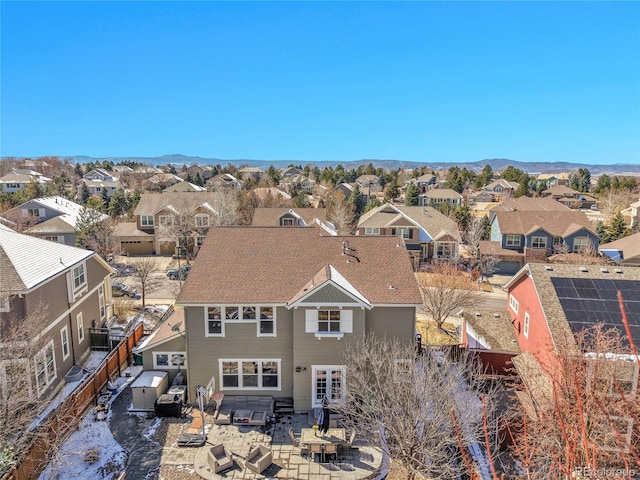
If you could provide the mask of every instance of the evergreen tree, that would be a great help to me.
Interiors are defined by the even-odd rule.
[[[362,213],[364,209],[365,205],[365,197],[361,194],[360,190],[359,185],[356,184],[348,199],[348,203],[349,203],[353,206],[354,212],[356,217],[359,217]]]
[[[406,190],[405,195],[405,205],[410,206],[415,206],[419,205],[419,197],[420,191],[416,183],[410,182]]]
[[[110,200],[108,194],[107,190],[106,188],[102,188],[101,191],[101,196],[103,204],[103,205],[107,206],[108,205]]]
[[[90,193],[86,184],[86,183],[83,182],[80,192],[80,202],[82,205],[86,205],[87,201],[89,200],[90,194]]]
[[[591,182],[591,178],[590,171],[586,168],[579,168],[575,174],[571,176],[569,183],[569,187],[580,192],[587,192],[590,190]]]
[[[371,210],[380,206],[380,203],[377,197],[378,196],[373,196],[369,202],[366,206],[363,213],[365,213]]]
[[[127,201],[124,190],[121,188],[114,193],[109,202],[108,212],[111,217],[116,218],[123,215],[127,212],[128,208]]]
[[[464,204],[454,210],[454,217],[458,225],[460,231],[465,231],[467,230],[472,217],[471,210],[467,204]]]
[[[626,236],[630,234],[630,231],[627,226],[621,213],[617,211],[612,218],[610,223],[605,229],[604,234],[602,239],[602,243],[608,243],[617,240]]]
[[[488,216],[484,216],[486,217],[483,217],[483,235],[482,240],[490,240],[491,238],[491,224]]]
[[[520,182],[518,188],[516,189],[514,193],[514,197],[517,198],[523,196],[530,196],[530,193],[527,179],[523,179],[525,180]]]
[[[491,165],[486,165],[480,173],[476,178],[476,180],[474,184],[476,188],[480,188],[490,183],[492,179],[493,175],[493,171]]]
[[[193,182],[195,185],[203,187],[204,185],[204,181],[200,173],[201,172],[197,172]]]
[[[596,232],[601,242],[604,237],[605,233],[605,228],[604,223],[602,220],[598,220],[595,226]]]
[[[388,185],[385,191],[385,195],[384,198],[385,202],[390,202],[397,198],[399,195],[399,188],[397,184],[395,183],[391,183],[393,184]]]
[[[171,164],[169,168],[169,173],[174,174],[172,175],[177,175],[177,172],[174,166],[174,165]]]
[[[594,193],[599,194],[608,189],[611,188],[611,178],[606,174],[602,174],[598,179],[596,186],[594,190]]]

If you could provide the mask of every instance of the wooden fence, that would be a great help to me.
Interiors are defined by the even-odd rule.
[[[3,475],[1,480],[30,480],[38,477],[48,463],[50,452],[58,448],[78,426],[84,415],[97,402],[97,398],[111,378],[121,375],[128,366],[131,352],[144,333],[143,323],[139,323],[105,358],[94,372],[89,376],[31,433],[32,441],[26,454],[20,459],[21,463]]]

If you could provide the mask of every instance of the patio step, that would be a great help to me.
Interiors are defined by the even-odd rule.
[[[276,414],[290,414],[294,413],[293,404],[293,398],[289,397],[282,397],[280,398],[276,398],[275,407],[274,409]]]

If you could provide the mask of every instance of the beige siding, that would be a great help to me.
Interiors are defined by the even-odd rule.
[[[354,303],[354,299],[337,288],[331,285],[327,285],[305,299],[305,303],[311,303],[309,304],[333,303],[352,304]]]
[[[271,395],[277,397],[291,397],[293,392],[292,379],[293,364],[292,359],[292,312],[282,307],[276,308],[276,337],[257,337],[257,328],[256,323],[225,324],[226,337],[205,337],[204,307],[185,307],[188,359],[189,365],[188,374],[189,398],[195,398],[195,386],[200,385],[207,385],[211,378],[215,377],[217,390],[221,390],[221,381],[219,374],[219,359],[280,359],[280,390],[222,390],[229,395]]]
[[[146,370],[165,371],[169,373],[169,384],[171,384],[178,372],[177,368],[164,369],[159,367],[155,367],[153,361],[153,353],[156,352],[162,353],[173,352],[186,352],[186,347],[184,338],[180,337],[165,342],[155,346],[150,347],[149,350],[142,351],[143,365],[143,369]],[[180,370],[186,378],[189,365],[189,359],[187,358],[186,366],[181,368]]]
[[[381,337],[395,337],[401,339],[405,339],[410,342],[414,340],[415,336],[415,307],[379,307],[373,309],[367,313],[367,333],[372,332]]]

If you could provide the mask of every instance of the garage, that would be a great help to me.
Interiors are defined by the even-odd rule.
[[[120,240],[120,254],[123,255],[133,256],[138,255],[154,255],[154,245],[153,241],[129,240]]]

